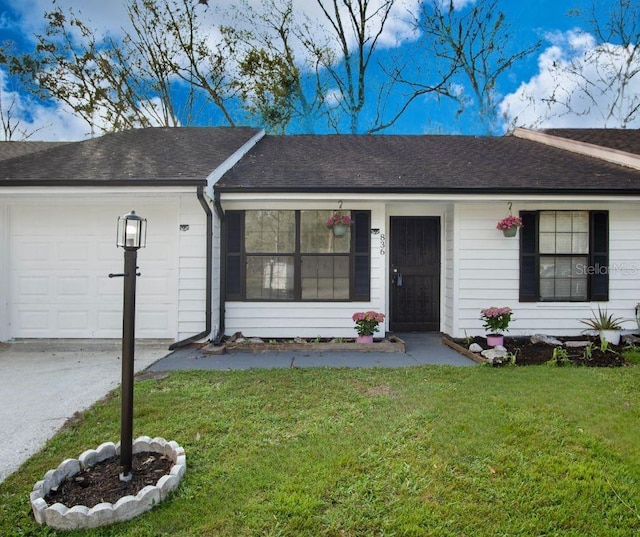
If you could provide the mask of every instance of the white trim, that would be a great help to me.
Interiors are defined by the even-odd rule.
[[[238,149],[226,159],[225,159],[223,163],[213,170],[207,178],[207,187],[209,198],[214,199],[213,190],[214,184],[226,173],[233,168],[238,161],[264,137],[266,133],[264,130],[261,130],[246,142]]]
[[[521,202],[554,202],[559,201],[576,203],[576,201],[585,202],[599,202],[606,201],[627,203],[631,201],[640,201],[640,195],[611,195],[593,194],[585,195],[567,194],[534,194],[512,193],[501,194],[497,193],[479,194],[453,194],[401,193],[353,193],[333,194],[308,192],[298,193],[278,193],[261,192],[257,193],[221,193],[221,203],[240,201],[245,202],[260,202],[264,205],[266,201],[287,202],[311,202],[334,203],[339,200],[345,203],[354,201],[363,202],[378,202],[382,203],[405,202],[423,203],[428,202],[441,202],[445,203],[458,202],[489,202],[502,201],[507,202],[517,200]]]
[[[516,128],[513,132],[514,137],[525,139],[561,149],[571,152],[592,157],[623,166],[635,169],[640,170],[640,155],[633,154],[628,152],[606,147],[536,131],[523,128]]]

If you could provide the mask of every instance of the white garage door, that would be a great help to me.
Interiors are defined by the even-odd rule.
[[[119,338],[122,334],[122,278],[109,278],[108,273],[123,273],[123,250],[115,246],[117,217],[130,211],[131,207],[117,202],[95,206],[97,199],[82,199],[63,204],[13,206],[9,215],[10,319],[11,338]],[[133,203],[136,213],[148,219],[147,247],[138,251],[139,277],[137,281],[136,324],[136,338],[175,338],[177,331],[177,212],[173,205]]]

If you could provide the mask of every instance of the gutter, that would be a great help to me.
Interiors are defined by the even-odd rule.
[[[204,197],[204,186],[198,186],[197,191],[197,197],[205,213],[206,217],[206,287],[205,328],[203,332],[174,343],[169,346],[169,350],[175,350],[186,346],[211,335],[212,328],[211,319],[212,306],[213,250],[213,214],[207,202]]]

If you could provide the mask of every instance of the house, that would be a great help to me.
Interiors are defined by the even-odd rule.
[[[122,279],[109,279],[108,274],[122,272],[123,252],[115,246],[117,218],[133,210],[148,221],[147,247],[138,253],[141,276],[138,281],[136,336],[143,338],[155,338],[179,341],[195,336],[208,337],[219,310],[212,307],[213,212],[203,192],[263,134],[255,129],[156,128],[123,132],[75,143],[0,142],[0,341],[18,338],[120,338],[122,333]]]
[[[509,306],[515,311],[509,334],[547,333],[564,336],[581,332],[580,320],[600,305],[631,323],[640,295],[640,141],[637,131],[595,130],[532,131],[520,129],[505,137],[435,136],[269,136],[252,128],[134,130],[76,143],[39,147],[26,154],[6,157],[5,143],[0,143],[0,294],[5,297],[0,308],[0,340],[30,337],[120,337],[122,286],[106,274],[118,271],[123,257],[115,246],[116,217],[133,210],[148,220],[147,248],[140,250],[136,336],[172,339],[177,345],[241,332],[248,337],[354,337],[353,312],[369,309],[386,313],[384,331],[439,331],[458,337],[483,334],[479,310],[491,306]],[[495,224],[508,214],[520,215],[525,223],[515,238],[504,237]],[[325,223],[336,210],[353,218],[346,234],[338,237]]]
[[[512,135],[497,138],[453,136],[265,136],[214,185],[214,196],[225,216],[221,232],[225,243],[221,269],[225,300],[224,331],[229,334],[239,331],[248,336],[283,337],[354,336],[352,313],[369,309],[385,312],[387,331],[436,330],[458,337],[484,334],[479,311],[490,306],[509,306],[515,311],[509,334],[548,333],[558,335],[575,335],[585,327],[579,323],[598,305],[631,321],[640,296],[640,139],[637,131],[598,130],[537,132],[520,129]],[[348,211],[355,220],[347,236],[335,239],[324,223],[335,210]],[[505,238],[495,223],[511,213],[525,220],[518,238]]]

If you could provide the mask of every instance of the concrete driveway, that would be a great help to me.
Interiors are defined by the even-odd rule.
[[[0,367],[2,382],[0,393],[0,419],[2,433],[0,437],[0,483],[13,472],[33,454],[42,449],[46,442],[75,412],[85,410],[121,383],[121,342],[117,340],[20,340],[6,344],[0,344]],[[138,341],[135,350],[135,371],[140,371],[169,353],[170,341]]]

